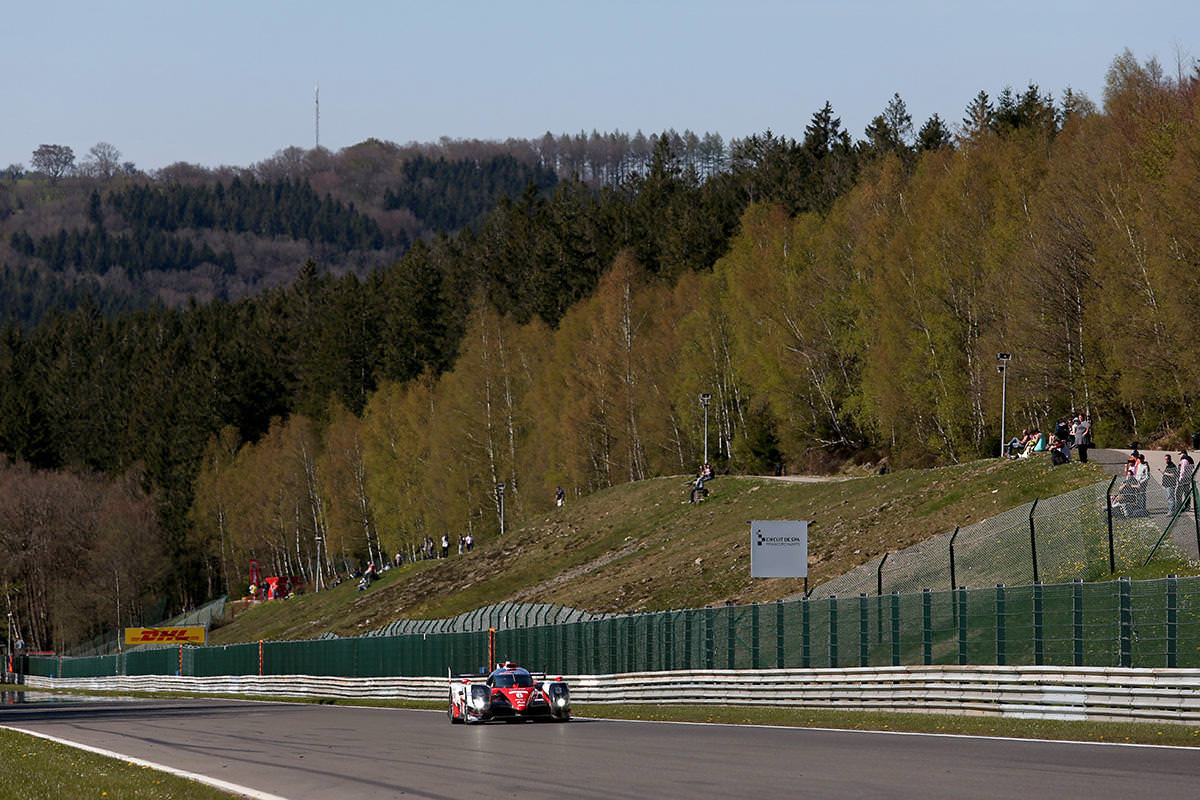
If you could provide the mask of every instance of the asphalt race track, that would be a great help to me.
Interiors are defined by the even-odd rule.
[[[309,798],[629,798],[841,797],[1023,798],[1193,797],[1200,777],[1200,750],[750,727],[661,724],[577,719],[568,724],[541,723],[450,726],[444,713],[351,707],[257,703],[217,700],[90,700],[85,702],[0,705],[0,725],[39,732],[297,800]]]

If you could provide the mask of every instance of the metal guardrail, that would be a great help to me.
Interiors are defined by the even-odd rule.
[[[572,698],[579,703],[708,704],[985,715],[1026,718],[1191,724],[1200,723],[1200,669],[994,667],[900,667],[802,670],[714,670],[563,676],[570,683]],[[31,688],[124,691],[178,691],[256,696],[370,698],[440,701],[446,697],[447,685],[445,677],[393,678],[344,678],[299,676],[237,676],[206,678],[167,676],[119,676],[104,678],[56,679],[31,676],[26,681]]]

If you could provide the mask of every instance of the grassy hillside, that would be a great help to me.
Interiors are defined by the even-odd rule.
[[[1103,479],[1098,467],[1076,463],[1052,469],[1046,459],[1016,462],[978,461],[964,465],[816,483],[798,483],[764,478],[722,477],[710,482],[710,499],[697,506],[688,504],[682,477],[663,478],[613,487],[539,517],[517,521],[503,539],[478,543],[473,554],[393,569],[364,594],[348,582],[330,591],[256,606],[212,634],[213,643],[226,643],[269,638],[310,638],[326,631],[348,636],[372,630],[400,618],[442,618],[503,601],[556,603],[596,612],[643,611],[702,606],[711,603],[768,601],[798,593],[802,579],[750,579],[748,522],[753,519],[809,519],[810,585],[817,585],[885,552],[899,550],[957,525],[971,523],[1039,497],[1049,497]]]

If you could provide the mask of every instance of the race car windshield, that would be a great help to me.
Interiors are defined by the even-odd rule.
[[[501,673],[494,676],[494,686],[497,688],[530,688],[534,685],[531,676],[527,673]]]

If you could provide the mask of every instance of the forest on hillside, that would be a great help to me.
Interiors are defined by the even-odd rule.
[[[647,169],[661,139],[685,167],[706,178],[728,169],[728,149],[719,135],[669,131],[659,134],[585,133],[500,142],[449,140],[404,146],[372,139],[336,152],[289,147],[250,167],[209,169],[182,162],[147,173],[124,161],[115,145],[99,142],[79,161],[69,146],[42,144],[32,155],[30,169],[15,163],[0,172],[0,319],[33,326],[52,309],[74,308],[86,300],[108,315],[156,304],[180,307],[191,301],[234,300],[294,281],[300,264],[311,258],[321,272],[364,277],[395,262],[411,244],[474,226],[504,198],[515,199],[531,188],[544,197],[562,180],[576,180],[594,189],[618,186]]]
[[[571,180],[505,200],[461,233],[417,242],[391,266],[367,277],[323,275],[311,262],[293,284],[240,300],[106,316],[93,306],[50,316],[31,331],[10,324],[0,341],[0,451],[33,476],[86,468],[94,480],[134,479],[155,511],[156,534],[171,567],[163,585],[175,607],[243,586],[250,554],[270,569],[315,579],[433,536],[472,530],[478,542],[499,532],[498,483],[505,482],[508,513],[519,516],[548,508],[556,485],[572,495],[654,475],[691,473],[705,449],[701,393],[710,394],[708,450],[722,471],[809,470],[859,456],[917,465],[963,461],[997,452],[1001,390],[994,354],[1008,352],[1008,429],[1044,425],[1072,410],[1090,413],[1100,443],[1173,439],[1200,423],[1192,411],[1198,368],[1189,313],[1200,298],[1200,72],[1172,77],[1126,53],[1113,62],[1101,108],[1071,92],[1057,102],[1037,89],[974,97],[953,135],[935,118],[916,131],[898,95],[855,143],[826,104],[798,142],[766,132],[738,142],[727,171],[703,177],[659,138],[649,166],[611,187]],[[31,596],[54,591],[0,565],[9,603],[28,616]],[[62,618],[46,626],[80,636],[115,621],[98,613],[87,631]],[[21,532],[0,519],[0,548],[28,547]]]

